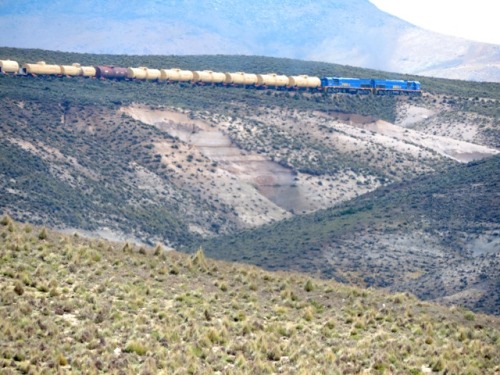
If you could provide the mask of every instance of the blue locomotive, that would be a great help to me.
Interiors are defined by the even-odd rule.
[[[360,78],[326,77],[321,77],[321,87],[323,91],[334,93],[351,93],[385,95],[399,95],[403,94],[414,95],[421,95],[421,87],[420,82],[416,81],[397,80]]]

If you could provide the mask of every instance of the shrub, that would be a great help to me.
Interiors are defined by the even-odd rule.
[[[130,244],[127,241],[124,246],[122,250],[125,253],[131,253],[133,250]]]
[[[474,321],[475,319],[475,315],[474,313],[470,311],[465,313],[464,318],[469,321]]]
[[[435,372],[440,372],[444,370],[445,366],[443,359],[440,357],[433,362],[432,367],[432,371]]]
[[[314,308],[310,306],[308,307],[307,307],[305,311],[303,316],[304,320],[308,321],[309,322],[313,320],[314,318]]]
[[[163,252],[163,250],[162,246],[158,244],[155,248],[154,251],[154,255],[157,256],[161,255]]]
[[[12,223],[12,219],[7,215],[6,215],[0,220],[0,224],[4,225],[5,226],[6,226]]]
[[[14,292],[18,295],[20,296],[24,294],[24,289],[22,283],[20,281],[16,281],[14,288]]]
[[[134,341],[132,341],[127,344],[124,350],[127,353],[135,353],[141,356],[145,355],[147,352],[147,348],[142,344],[138,342]]]
[[[170,272],[169,273],[173,275],[178,275],[180,271],[177,265],[173,264],[170,269]]]
[[[228,288],[227,284],[223,282],[224,283],[221,283],[219,287],[221,291],[225,292],[229,289]]]
[[[40,232],[38,236],[39,239],[41,240],[45,240],[48,236],[46,228],[43,228]]]
[[[312,281],[309,278],[305,284],[304,288],[306,292],[310,292],[314,289],[314,285]]]
[[[64,355],[63,354],[59,354],[57,359],[57,363],[61,366],[66,366],[68,365],[68,361]]]
[[[207,337],[210,341],[211,343],[216,344],[223,344],[227,341],[226,340],[224,336],[224,332],[221,330],[217,330],[214,328],[210,328],[208,332],[207,333]]]
[[[202,248],[201,247],[191,256],[190,260],[190,264],[191,266],[195,266],[201,269],[207,269],[208,267],[207,261],[204,252]]]
[[[49,291],[49,289],[47,285],[43,284],[39,284],[37,288],[39,291],[45,293]]]

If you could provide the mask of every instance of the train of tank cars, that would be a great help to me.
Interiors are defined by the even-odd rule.
[[[303,75],[289,76],[272,73],[264,74],[257,74],[241,72],[216,72],[208,70],[198,71],[183,70],[178,68],[164,69],[153,69],[145,67],[131,67],[127,68],[112,66],[82,66],[77,63],[70,65],[64,65],[48,64],[42,61],[35,63],[25,63],[20,66],[18,62],[10,60],[0,60],[0,74],[12,74],[28,76],[44,76],[91,77],[101,79],[121,79],[172,82],[187,82],[200,85],[207,84],[221,86],[232,86],[262,89],[307,90],[334,93],[341,93],[387,95],[411,95],[416,96],[421,95],[421,84],[417,81],[380,79],[368,78],[320,77]]]

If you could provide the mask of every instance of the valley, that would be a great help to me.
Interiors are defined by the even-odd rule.
[[[0,199],[0,211],[19,221],[48,226],[71,233],[149,245],[160,243],[166,248],[192,252],[201,245],[210,257],[253,264],[272,270],[295,270],[358,285],[415,293],[419,298],[463,305],[476,310],[498,314],[498,214],[497,174],[499,147],[498,111],[500,96],[498,86],[437,79],[421,97],[371,97],[341,94],[327,95],[298,92],[235,89],[199,86],[57,78],[31,79],[0,76],[1,89],[0,189],[5,192]],[[262,59],[262,67],[284,62],[279,59]],[[260,71],[258,60],[246,61]],[[310,70],[321,69],[325,67],[311,63]],[[224,71],[224,60],[216,61]]]

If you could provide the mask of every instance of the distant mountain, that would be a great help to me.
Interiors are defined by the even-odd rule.
[[[119,1],[100,2],[93,0],[73,3],[70,8],[62,1],[42,2],[28,0],[23,2],[5,1],[0,4],[0,21],[4,31],[0,35],[0,45],[30,48],[40,48],[65,51],[122,54],[161,54],[166,55],[207,54],[260,55],[322,61],[397,72],[469,80],[500,82],[500,46],[474,42],[426,31],[381,11],[367,0],[285,0],[281,1],[259,0],[250,2],[242,0],[222,0],[206,1],[180,0],[167,2],[151,0],[127,2],[126,7]]]

